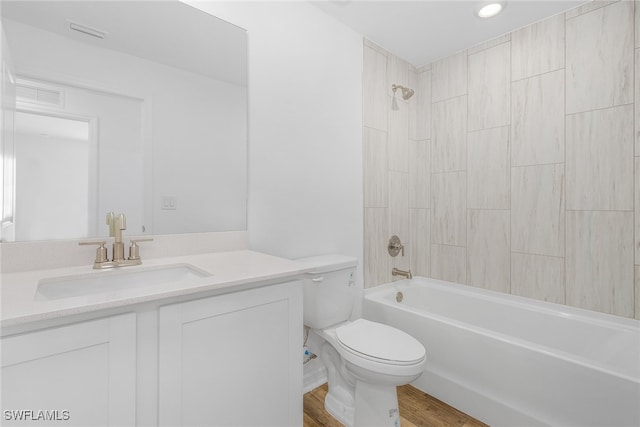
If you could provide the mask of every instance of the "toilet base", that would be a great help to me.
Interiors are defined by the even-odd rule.
[[[371,384],[361,381],[357,381],[355,389],[355,409],[354,414],[353,427],[400,427],[400,420],[397,396],[397,391],[395,386],[384,386]]]
[[[327,412],[341,423],[347,427],[353,427],[354,413],[354,407],[344,403],[349,401],[349,399],[340,398],[332,393],[328,393],[325,398],[324,406]]]
[[[347,427],[400,427],[400,421],[396,387],[375,385],[357,380],[355,387],[355,399],[353,406],[349,405],[350,399],[344,394],[348,391],[336,387],[330,388],[330,392],[326,395],[324,405],[328,413]]]

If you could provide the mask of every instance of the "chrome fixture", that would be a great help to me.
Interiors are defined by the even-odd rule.
[[[96,251],[96,256],[94,262],[94,269],[106,268],[106,264],[109,264],[108,253],[106,246],[105,248],[106,241],[84,241],[79,243],[79,245],[97,245],[99,246]]]
[[[401,270],[397,268],[393,268],[392,271],[392,276],[401,276],[406,278],[407,279],[412,279],[412,274],[410,270],[407,271]]]
[[[116,216],[114,212],[109,212],[106,217],[106,223],[109,227],[109,236],[114,237],[113,250],[113,261],[116,262],[124,261],[124,244],[122,241],[122,231],[126,229],[126,216],[122,213]]]
[[[126,229],[126,218],[124,214],[115,215],[114,212],[109,212],[106,217],[106,223],[109,227],[109,236],[114,238],[112,253],[113,257],[109,260],[107,247],[105,247],[106,241],[89,241],[79,242],[79,245],[98,245],[94,262],[94,269],[100,269],[126,266],[137,265],[142,263],[139,252],[138,242],[153,241],[153,238],[135,239],[131,239],[131,244],[129,250],[129,257],[125,259],[124,254],[124,244],[122,240],[122,231]]]
[[[400,85],[392,84],[392,90],[395,97],[395,94],[397,89],[401,89],[402,93],[402,97],[405,101],[406,100],[410,99],[414,94],[414,90],[410,88],[406,87]]]
[[[399,110],[398,104],[396,98],[396,93],[397,89],[401,89],[403,99],[406,100],[410,99],[413,95],[415,90],[400,85],[392,84],[393,97],[392,102],[392,110]]]
[[[401,242],[400,238],[396,235],[393,235],[389,240],[387,249],[390,256],[395,257],[401,252],[403,257],[404,255],[404,246]]]

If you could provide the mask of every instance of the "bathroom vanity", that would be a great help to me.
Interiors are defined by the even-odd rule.
[[[139,272],[148,283],[131,282],[128,288],[82,295],[73,290],[67,295],[78,277],[89,282],[99,277],[122,279],[123,271],[96,271],[88,266],[17,272],[2,275],[2,425],[30,425],[22,420],[65,420],[64,425],[139,426],[216,425],[302,425],[302,405],[302,287],[297,279],[306,268],[298,263],[246,250],[150,259],[143,266],[127,267],[131,274]],[[192,269],[202,274],[153,283],[153,272],[169,268]],[[43,295],[42,287],[50,289]]]

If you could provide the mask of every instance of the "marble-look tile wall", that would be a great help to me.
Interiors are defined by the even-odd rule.
[[[390,275],[392,267],[411,269],[413,273],[502,292],[640,319],[640,108],[633,108],[640,98],[640,4],[629,0],[594,2],[478,45],[418,69],[368,41],[364,46],[364,78],[365,286],[371,287],[397,279]],[[386,249],[389,237],[396,233],[405,245],[405,257],[390,258]],[[408,102],[397,96],[398,110],[392,109],[394,83],[412,87],[416,93]]]

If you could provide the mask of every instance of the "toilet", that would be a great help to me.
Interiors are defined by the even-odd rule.
[[[324,255],[297,260],[307,264],[312,270],[304,275],[304,324],[310,328],[307,344],[311,352],[321,358],[327,370],[328,393],[325,399],[325,410],[347,427],[400,427],[400,422],[396,386],[407,384],[421,376],[426,364],[426,352],[422,344],[410,335],[393,327],[363,319],[349,320],[354,306],[356,294],[354,279],[357,259],[340,255]]]

